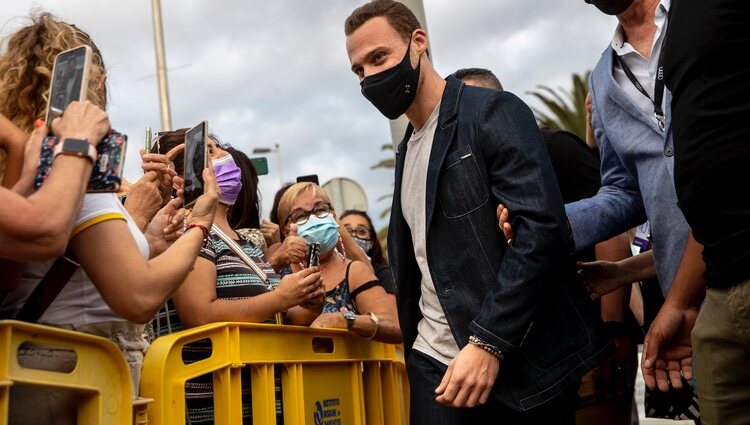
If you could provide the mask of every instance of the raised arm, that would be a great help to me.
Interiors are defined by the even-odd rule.
[[[36,172],[36,165],[43,140],[49,130],[42,124],[33,131],[25,152],[24,168],[21,178],[12,191],[0,187],[0,257],[20,261],[46,260],[61,255],[64,251],[72,230],[73,223],[81,207],[82,199],[86,189],[93,165],[89,159],[66,155],[58,155],[54,160],[50,176],[36,193],[30,194]],[[72,102],[62,118],[56,119],[53,125],[58,139],[63,140],[67,138],[87,139],[96,146],[111,127],[106,113],[89,102]]]
[[[109,220],[91,226],[82,231],[73,238],[72,246],[80,261],[81,265],[93,282],[104,299],[114,312],[126,319],[138,323],[146,323],[179,285],[185,280],[197,256],[200,247],[204,240],[204,235],[199,227],[190,228],[162,254],[150,260],[144,257],[124,220]],[[207,230],[211,227],[218,197],[216,181],[212,171],[206,168],[203,173],[205,192],[194,205],[189,223],[204,226]]]

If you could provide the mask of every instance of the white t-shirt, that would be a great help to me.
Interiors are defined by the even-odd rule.
[[[412,135],[409,141],[404,164],[401,193],[402,213],[410,229],[414,248],[414,254],[422,276],[421,285],[421,297],[419,303],[420,310],[423,316],[418,325],[418,333],[413,348],[447,365],[457,354],[459,350],[451,331],[436,292],[427,261],[426,242],[426,182],[428,166],[435,131],[437,126],[440,104],[439,102],[422,129]]]
[[[109,308],[83,269],[79,267],[49,307],[37,322],[54,325],[71,325],[75,328],[88,324],[112,321],[125,321]],[[73,235],[101,222],[111,220],[125,220],[144,258],[149,258],[149,248],[147,240],[114,193],[85,194],[82,208],[76,220]],[[9,312],[14,316],[22,307],[29,295],[51,267],[55,259],[49,261],[28,263],[18,283],[17,289],[8,294],[0,306],[0,311]],[[101,261],[108,263],[114,261],[118,254],[118,245],[113,245],[110,252],[101,254]]]

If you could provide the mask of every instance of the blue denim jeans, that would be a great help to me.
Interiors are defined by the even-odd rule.
[[[577,386],[568,390],[543,405],[525,412],[519,412],[512,410],[495,399],[491,396],[485,404],[470,408],[454,408],[440,404],[435,401],[435,391],[448,367],[418,350],[412,350],[407,360],[407,369],[410,386],[410,425],[465,425],[488,424],[515,425],[544,425],[548,424],[563,425],[575,425]]]

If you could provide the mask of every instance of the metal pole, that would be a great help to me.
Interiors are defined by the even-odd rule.
[[[281,158],[280,147],[278,143],[276,143],[275,146],[275,150],[277,162],[278,169],[279,187],[282,187],[284,183],[283,179],[282,166],[282,162]]]
[[[167,72],[162,24],[160,0],[152,0],[152,12],[154,31],[154,37],[157,67],[157,72],[159,92],[161,121],[163,131],[168,131],[172,129],[171,124],[171,117],[167,77]]]

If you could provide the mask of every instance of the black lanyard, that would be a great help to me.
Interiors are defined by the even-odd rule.
[[[627,77],[632,83],[638,91],[651,100],[654,106],[654,115],[657,120],[660,129],[664,132],[665,126],[664,113],[662,107],[662,103],[665,85],[663,72],[664,48],[666,37],[666,29],[664,29],[657,66],[657,71],[654,86],[654,98],[652,99],[645,89],[637,79],[625,62],[621,59],[613,49],[613,55],[622,68]]]

